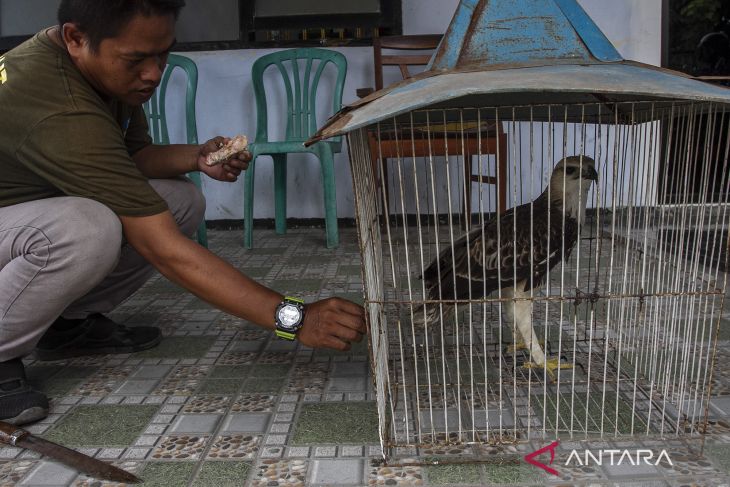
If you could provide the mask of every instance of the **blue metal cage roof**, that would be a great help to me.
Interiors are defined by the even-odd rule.
[[[533,104],[617,103],[627,101],[645,102],[660,101],[730,103],[730,89],[695,80],[684,74],[623,59],[610,42],[575,0],[461,0],[449,27],[433,57],[427,71],[374,93],[343,109],[326,123],[310,142],[344,133],[421,108],[514,106]]]
[[[622,57],[575,0],[526,0],[512,1],[490,0],[462,0],[429,68],[439,70],[457,70],[467,68],[486,68],[499,64],[514,65],[532,61],[566,60],[590,62],[595,59],[606,62],[621,61]]]

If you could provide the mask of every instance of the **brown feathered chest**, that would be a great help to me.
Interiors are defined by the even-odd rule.
[[[554,204],[548,205],[548,198],[544,194],[533,202],[510,209],[498,218],[494,217],[458,240],[453,245],[441,251],[439,257],[428,266],[423,275],[430,299],[477,299],[488,295],[502,288],[513,287],[515,282],[525,281],[525,291],[543,285],[550,270],[560,261],[568,258],[578,238],[578,221],[562,211],[562,205]]]

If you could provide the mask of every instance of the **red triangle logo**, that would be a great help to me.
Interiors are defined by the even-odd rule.
[[[559,440],[557,440],[552,443],[527,455],[524,457],[527,462],[537,467],[542,469],[555,476],[559,476],[558,471],[539,461],[534,458],[550,450],[551,455],[549,465],[553,463],[555,455],[555,449],[559,444]]]

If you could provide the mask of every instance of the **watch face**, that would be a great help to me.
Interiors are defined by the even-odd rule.
[[[299,309],[293,305],[285,305],[280,308],[278,312],[278,316],[279,322],[281,327],[289,329],[293,329],[298,325],[301,318],[301,314]]]

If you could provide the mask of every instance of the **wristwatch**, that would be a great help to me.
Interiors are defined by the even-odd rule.
[[[275,332],[278,337],[288,340],[294,340],[298,331],[302,325],[304,317],[304,301],[296,298],[287,296],[276,308],[275,317]]]

